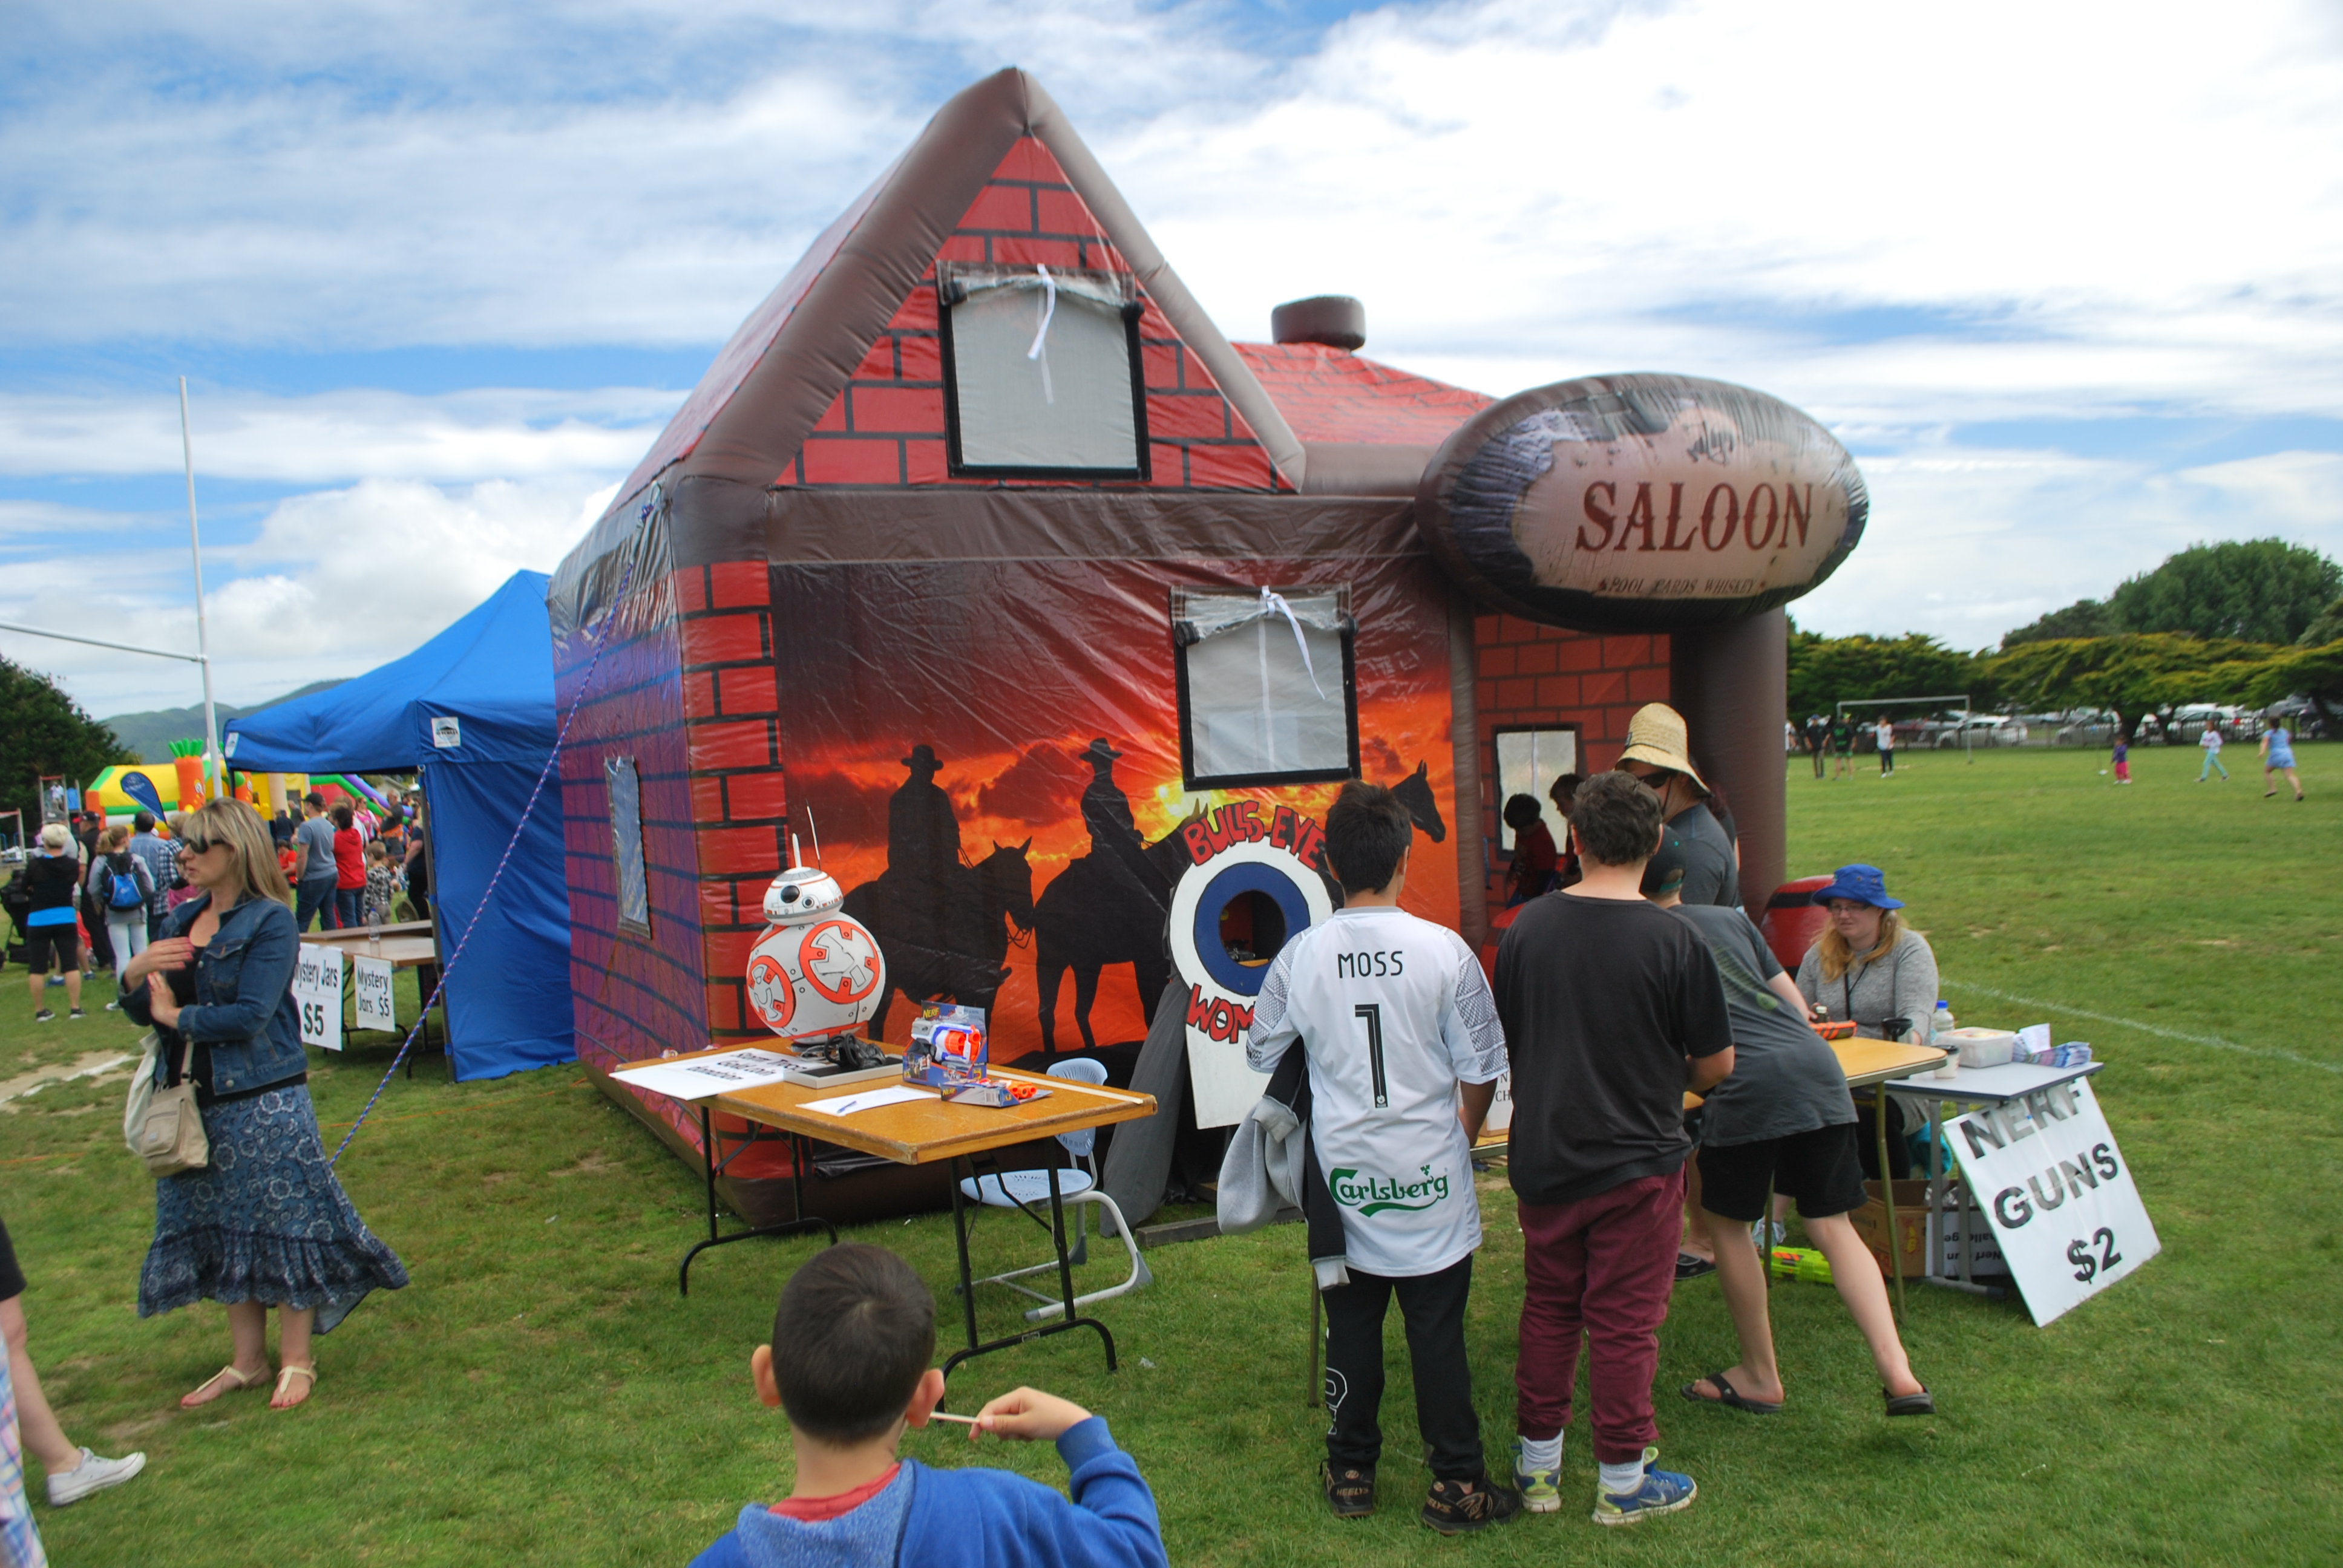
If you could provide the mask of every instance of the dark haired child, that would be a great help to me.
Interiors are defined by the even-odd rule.
[[[1520,904],[1550,890],[1554,885],[1558,858],[1556,846],[1534,796],[1517,794],[1506,800],[1502,819],[1514,836],[1513,857],[1506,879],[1506,907]]]
[[[793,1493],[779,1505],[744,1507],[736,1526],[694,1561],[693,1568],[893,1568],[893,1564],[1149,1565],[1167,1564],[1153,1499],[1132,1460],[1116,1447],[1102,1419],[1053,1395],[1021,1387],[984,1405],[969,1434],[1054,1442],[1068,1465],[1072,1499],[1011,1473],[986,1468],[936,1470],[896,1453],[906,1427],[926,1426],[945,1392],[942,1373],[930,1367],[935,1341],[933,1296],[907,1263],[884,1249],[848,1241],[820,1251],[793,1275],[781,1293],[769,1343],[758,1345],[750,1356],[751,1381],[762,1403],[786,1411],[796,1460]]]
[[[1334,1279],[1321,1279],[1328,1324],[1324,1395],[1332,1421],[1322,1482],[1332,1511],[1344,1519],[1372,1513],[1382,1438],[1377,1418],[1383,1382],[1383,1322],[1393,1296],[1398,1296],[1413,1364],[1418,1422],[1433,1482],[1420,1517],[1443,1535],[1478,1529],[1520,1512],[1520,1494],[1489,1483],[1463,1337],[1473,1259],[1482,1237],[1470,1153],[1504,1067],[1504,1047],[1483,970],[1460,936],[1399,910],[1413,829],[1407,810],[1388,788],[1346,782],[1324,820],[1327,859],[1346,896],[1344,908],[1285,944],[1270,966],[1258,996],[1247,1049],[1252,1066],[1268,1071],[1297,1044],[1307,1055],[1312,1142],[1342,1222],[1343,1255]]]
[[[1515,1476],[1533,1512],[1557,1511],[1563,1432],[1569,1419],[1582,1339],[1590,1346],[1597,1523],[1624,1524],[1689,1505],[1697,1491],[1688,1475],[1650,1468],[1657,1333],[1674,1282],[1687,1152],[1681,1093],[1704,1091],[1732,1070],[1733,1038],[1717,965],[1698,932],[1643,898],[1643,869],[1662,839],[1660,799],[1627,773],[1605,772],[1578,789],[1570,821],[1584,879],[1558,895],[1525,904],[1500,944],[1493,993],[1513,1066],[1509,1171],[1523,1235],[1525,1289],[1518,1341]]]

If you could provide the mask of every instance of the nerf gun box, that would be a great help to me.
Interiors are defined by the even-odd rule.
[[[903,1055],[903,1081],[942,1091],[944,1098],[956,1103],[1003,1107],[1046,1096],[1049,1091],[1038,1086],[992,1078],[988,1075],[989,1045],[984,1009],[957,1004],[927,1004],[913,1023],[910,1042]]]

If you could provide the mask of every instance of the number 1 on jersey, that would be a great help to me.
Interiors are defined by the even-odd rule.
[[[1367,1031],[1374,1105],[1379,1108],[1388,1107],[1388,1095],[1385,1076],[1383,1044],[1379,1003],[1357,1004],[1354,1014],[1364,1020]]]

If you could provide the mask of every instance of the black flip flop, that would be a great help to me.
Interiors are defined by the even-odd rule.
[[[1712,1261],[1689,1252],[1679,1251],[1674,1266],[1674,1281],[1679,1282],[1700,1278],[1715,1271],[1716,1264]]]
[[[1755,1414],[1778,1414],[1784,1407],[1780,1402],[1765,1402],[1749,1399],[1735,1392],[1720,1371],[1707,1375],[1707,1380],[1719,1391],[1717,1398],[1699,1393],[1696,1383],[1683,1384],[1679,1392],[1688,1402],[1719,1404]]]
[[[1885,1399],[1885,1413],[1888,1417],[1932,1415],[1936,1413],[1931,1392],[1924,1385],[1918,1393],[1896,1397],[1883,1389],[1883,1394]]]

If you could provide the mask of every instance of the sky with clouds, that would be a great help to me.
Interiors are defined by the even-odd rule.
[[[577,0],[560,7],[16,0],[0,106],[0,618],[174,648],[195,642],[176,377],[189,377],[217,696],[244,704],[395,658],[480,600],[514,568],[558,563],[740,318],[951,91],[1006,64],[1025,65],[1057,96],[1180,273],[1231,337],[1261,338],[1279,300],[1341,291],[1366,300],[1372,357],[1499,395],[1578,374],[1672,369],[1765,387],[1815,414],[1857,454],[1875,499],[1865,545],[1793,611],[1828,632],[1924,630],[1968,648],[2203,539],[2278,536],[2343,556],[2343,17],[2330,0],[1901,7],[1854,0],[1484,0],[1373,7],[1325,0],[1211,4]],[[52,672],[97,714],[194,701],[193,668],[0,632],[0,653]]]

